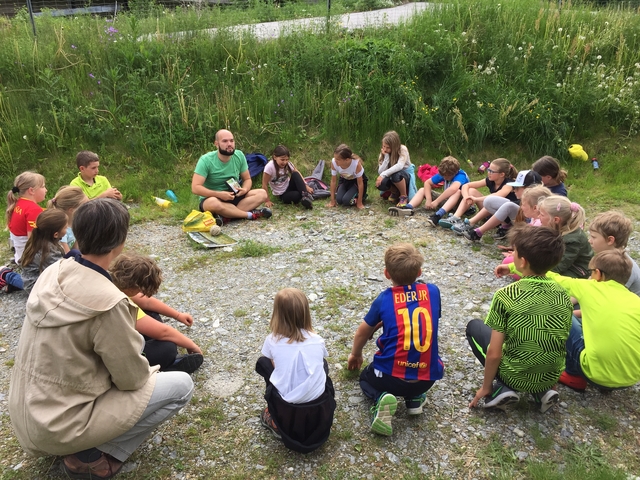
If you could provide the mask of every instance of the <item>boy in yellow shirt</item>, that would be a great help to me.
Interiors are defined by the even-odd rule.
[[[117,188],[112,187],[107,178],[98,174],[100,164],[98,155],[90,151],[80,151],[76,157],[76,162],[80,171],[77,176],[70,183],[70,185],[80,187],[89,199],[100,198],[112,198],[121,201],[122,195]]]

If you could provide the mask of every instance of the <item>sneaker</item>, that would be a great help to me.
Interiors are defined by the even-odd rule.
[[[76,455],[68,455],[63,458],[63,469],[69,478],[80,479],[109,479],[116,475],[122,467],[123,463],[108,454],[102,453],[99,459],[93,462],[85,463],[79,460]]]
[[[512,389],[505,385],[500,381],[496,381],[493,385],[493,390],[491,394],[486,396],[484,400],[484,408],[498,408],[504,410],[506,406],[515,403],[519,402],[519,395]]]
[[[427,223],[433,227],[437,227],[441,218],[441,216],[437,214],[433,214],[427,218]]]
[[[407,414],[412,415],[417,415],[422,414],[423,410],[423,406],[426,402],[428,394],[424,393],[416,397],[410,399],[406,401]]]
[[[559,395],[557,391],[552,389],[543,392],[537,393],[531,393],[535,403],[540,407],[540,412],[544,413],[548,410],[555,404],[559,401]]]
[[[509,228],[506,229],[502,226],[500,226],[496,231],[495,235],[494,233],[494,238],[498,240],[501,240],[506,238],[508,234],[509,230]]]
[[[578,391],[582,391],[586,390],[587,385],[587,381],[583,377],[569,374],[565,371],[563,371],[559,379],[559,382],[573,389]]]
[[[409,196],[404,195],[402,196],[400,196],[396,205],[396,207],[402,208],[403,207],[407,205],[409,200],[408,197]]]
[[[11,268],[3,266],[4,267],[0,267],[0,289],[2,289],[6,287],[7,286],[6,277],[7,274],[13,271]]]
[[[178,355],[174,363],[168,367],[162,370],[166,372],[173,371],[181,371],[190,374],[196,370],[202,365],[203,361],[203,355],[199,354],[188,354],[184,355]]]
[[[313,200],[312,195],[307,192],[303,192],[302,194],[302,198],[300,202],[302,206],[306,209],[311,210],[313,207],[313,203],[312,205]]]
[[[282,439],[278,429],[267,407],[261,412],[260,419],[263,426],[269,430],[270,430],[273,436],[278,439]]]
[[[383,393],[373,407],[370,408],[373,416],[371,426],[371,431],[378,434],[386,436],[392,436],[392,427],[391,420],[397,409],[397,400],[394,395],[387,393]]]
[[[476,214],[477,212],[477,207],[474,205],[473,205],[463,214],[466,216],[472,216]]]
[[[221,227],[226,224],[230,222],[230,219],[226,217],[224,217],[218,214],[215,214],[214,217],[215,221],[217,226]]]
[[[252,220],[256,220],[262,218],[267,219],[271,218],[272,214],[272,212],[269,208],[263,207],[264,208],[255,209],[251,211],[251,212],[253,216]]]
[[[449,215],[449,217],[439,220],[438,225],[441,227],[448,229],[452,229],[454,225],[456,225],[462,223],[462,219],[454,215]]]
[[[390,190],[388,190],[380,193],[380,197],[385,200],[388,200],[392,193]]]
[[[464,220],[460,222],[453,225],[452,224],[451,230],[457,234],[459,235],[463,235],[464,231],[471,229],[474,227],[470,225],[468,219],[464,219]]]
[[[467,239],[471,241],[479,241],[481,238],[483,236],[478,234],[476,229],[472,228],[470,228],[462,232],[462,235]]]
[[[391,207],[387,210],[391,216],[410,216],[414,215],[414,209],[410,207],[408,205],[404,207]]]

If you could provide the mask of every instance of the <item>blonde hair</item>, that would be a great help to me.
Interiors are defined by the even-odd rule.
[[[592,269],[598,269],[604,276],[605,280],[613,280],[625,286],[630,277],[632,269],[632,260],[621,250],[614,249],[601,251],[592,258],[588,266]]]
[[[628,240],[633,230],[632,221],[619,211],[608,211],[597,215],[593,220],[589,226],[589,231],[601,234],[605,239],[610,236],[614,237],[614,248],[626,248]]]
[[[7,193],[7,202],[8,206],[5,215],[7,225],[9,224],[17,202],[30,188],[42,188],[45,184],[45,178],[40,174],[30,171],[22,173],[15,178],[13,188]]]
[[[384,261],[387,272],[395,284],[400,285],[408,285],[414,283],[420,272],[424,259],[421,253],[416,249],[414,245],[407,243],[401,243],[390,246],[385,252]]]
[[[548,188],[541,185],[535,185],[524,189],[521,199],[521,204],[524,203],[532,207],[536,207],[540,201],[552,195],[552,192]]]
[[[59,243],[60,238],[55,238],[55,234],[61,231],[68,223],[68,217],[64,211],[53,209],[51,210],[46,210],[39,214],[36,220],[36,227],[33,229],[24,249],[20,262],[23,267],[31,263],[34,259],[37,253],[41,253],[39,269],[41,273],[51,248],[56,248],[65,253]]]
[[[149,297],[156,294],[162,282],[162,271],[155,261],[149,257],[137,254],[121,254],[115,260],[110,267],[109,271],[114,285],[122,291],[126,290],[135,289],[139,290],[144,295]]]
[[[47,204],[47,209],[59,209],[65,212],[77,208],[88,199],[80,187],[70,186],[66,185],[61,187],[57,192],[54,198],[52,198]]]
[[[506,178],[516,179],[518,172],[516,168],[512,165],[510,161],[504,158],[498,158],[491,161],[490,163],[496,165],[498,168],[498,173],[504,173]]]
[[[439,174],[443,176],[447,175],[455,175],[460,169],[460,163],[455,157],[451,156],[447,156],[442,159],[438,167]]]
[[[305,338],[301,330],[305,330],[309,332],[313,332],[309,305],[307,297],[301,290],[293,288],[286,288],[279,291],[276,295],[274,301],[274,306],[270,324],[271,331],[276,338],[289,338],[288,343],[299,342],[304,342]]]
[[[397,163],[400,156],[402,144],[399,135],[394,131],[390,131],[385,133],[382,139],[382,143],[388,145],[391,151],[389,154],[389,167],[393,166]],[[379,157],[379,164],[381,164],[384,160],[385,155],[381,153]]]
[[[558,195],[552,195],[539,201],[538,206],[539,210],[543,210],[552,217],[557,217],[561,220],[559,224],[554,223],[552,227],[557,229],[563,236],[583,227],[586,217],[584,209],[579,204],[572,202],[566,197]]]

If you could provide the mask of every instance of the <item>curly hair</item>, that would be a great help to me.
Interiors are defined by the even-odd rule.
[[[156,294],[162,282],[162,271],[155,261],[150,257],[137,254],[120,254],[110,267],[109,271],[115,286],[122,291],[133,289],[138,289],[144,295],[149,297]]]
[[[460,163],[455,157],[451,156],[447,156],[442,159],[438,167],[438,171],[442,176],[446,176],[455,175],[460,169]]]

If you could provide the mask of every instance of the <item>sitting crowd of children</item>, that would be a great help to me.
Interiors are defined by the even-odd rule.
[[[519,393],[530,393],[540,412],[546,412],[560,398],[555,386],[559,382],[580,391],[590,384],[604,391],[632,386],[640,380],[640,269],[625,251],[633,223],[621,213],[611,211],[595,216],[585,235],[585,209],[567,198],[566,173],[555,159],[545,155],[520,173],[503,157],[489,163],[484,180],[471,181],[453,156],[443,158],[436,173],[417,191],[408,150],[395,131],[383,136],[375,184],[382,197],[393,202],[389,215],[412,216],[421,205],[431,212],[426,221],[430,226],[444,228],[475,242],[495,228],[497,238],[507,239],[504,262],[494,268],[497,276],[511,275],[516,281],[496,291],[486,318],[470,320],[465,331],[471,351],[484,367],[484,379],[469,407],[502,408],[519,400]],[[365,343],[380,329],[373,360],[359,373],[362,393],[373,402],[371,431],[383,435],[392,435],[392,419],[398,408],[398,397],[403,397],[407,415],[421,415],[430,388],[444,376],[444,366],[438,352],[438,328],[442,306],[439,287],[419,281],[424,258],[413,245],[402,242],[386,249],[384,275],[393,284],[378,296],[355,333],[347,364],[348,370],[361,370]],[[328,438],[336,406],[324,340],[313,331],[308,300],[302,291],[285,287],[275,297],[269,333],[255,369],[265,379],[267,407],[261,413],[261,422],[289,448],[306,453],[320,447]],[[45,211],[39,206],[47,193],[43,176],[29,171],[17,176],[8,195],[7,223],[21,274],[6,266],[0,270],[0,288],[30,290],[43,270],[64,256],[78,255],[70,226],[76,207],[99,196],[122,201],[122,194],[98,173],[99,157],[85,150],[77,155],[78,176],[57,192]],[[161,270],[151,258],[123,253],[112,265],[110,271],[112,282],[138,306],[137,329],[145,338],[144,352],[151,365],[159,365],[163,371],[181,370],[191,373],[203,363],[202,351],[192,340],[163,322],[160,313],[189,326],[194,322],[191,315],[176,311],[153,297],[162,282]],[[362,160],[345,144],[336,147],[332,161],[329,207],[348,206],[364,207],[368,183]],[[264,171],[262,185],[285,203],[297,203],[312,209],[311,190],[291,161],[289,149],[278,145]],[[188,353],[178,355],[179,346]]]

